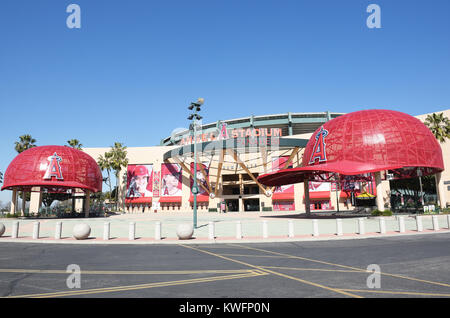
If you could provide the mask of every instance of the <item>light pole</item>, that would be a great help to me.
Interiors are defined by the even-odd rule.
[[[193,186],[191,190],[194,198],[193,205],[193,225],[194,229],[197,228],[197,196],[198,192],[197,177],[197,145],[196,141],[197,129],[197,120],[201,120],[203,118],[197,113],[201,110],[200,107],[204,102],[204,98],[199,98],[195,103],[191,103],[188,109],[193,111],[188,118],[188,120],[192,120],[193,133],[194,143],[194,167]]]
[[[423,195],[422,182],[421,178],[422,176],[422,172],[420,168],[418,169],[417,170],[417,174],[419,178],[420,194],[421,202],[423,208],[424,205],[424,199]]]
[[[339,192],[337,191],[341,190],[339,188],[339,180],[337,180],[336,183],[336,196],[337,200],[336,198],[337,203],[336,201],[337,207],[337,212],[339,212]]]

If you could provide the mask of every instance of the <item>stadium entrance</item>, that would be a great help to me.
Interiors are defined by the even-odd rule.
[[[259,199],[243,199],[244,209],[244,211],[260,211],[260,203]]]
[[[227,212],[238,212],[239,210],[239,200],[237,199],[226,199],[225,202],[226,202],[226,206]]]

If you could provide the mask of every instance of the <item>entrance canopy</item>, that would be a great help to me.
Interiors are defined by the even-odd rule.
[[[73,192],[77,189],[84,191],[97,192],[102,190],[102,174],[100,169],[95,160],[90,156],[82,151],[66,146],[41,146],[31,148],[17,155],[10,164],[5,172],[4,179],[4,184],[1,190],[11,190],[62,193]]]
[[[195,143],[174,148],[164,154],[163,158],[165,163],[173,162],[179,164],[183,170],[189,174],[192,181],[194,177],[193,169],[194,165],[194,149],[197,153],[197,180],[202,192],[208,197],[215,198],[217,195],[219,187],[219,180],[222,176],[224,170],[230,170],[230,165],[236,176],[239,169],[245,172],[256,184],[265,195],[269,197],[273,194],[273,189],[267,188],[260,184],[251,169],[260,166],[267,167],[269,156],[271,152],[283,153],[289,157],[288,161],[284,163],[285,167],[289,166],[293,161],[294,157],[299,155],[299,151],[305,147],[308,141],[307,139],[255,136],[256,137],[233,138]],[[211,183],[210,176],[212,176],[212,181],[216,181]]]
[[[314,132],[307,145],[303,157],[301,167],[281,170],[277,172],[265,174],[258,177],[258,181],[265,185],[274,186],[303,182],[305,178],[312,179],[316,181],[343,180],[341,179],[359,181],[370,177],[370,173],[387,170],[394,179],[408,178],[433,174],[443,171],[444,167],[441,147],[431,131],[419,120],[407,114],[390,110],[363,110],[340,116],[325,123]]]

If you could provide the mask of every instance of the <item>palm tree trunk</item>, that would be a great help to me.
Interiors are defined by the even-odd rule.
[[[116,172],[116,191],[115,195],[116,211],[118,211],[118,200],[119,184],[118,180],[119,178],[119,172]]]

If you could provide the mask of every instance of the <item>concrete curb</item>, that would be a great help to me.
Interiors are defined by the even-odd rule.
[[[148,238],[138,238],[134,240],[120,239],[113,239],[105,240],[94,238],[90,238],[86,240],[77,240],[73,238],[63,238],[58,240],[42,238],[38,239],[20,238],[10,238],[4,237],[0,238],[0,245],[2,242],[15,243],[26,243],[49,244],[71,244],[94,245],[126,244],[141,245],[160,245],[199,244],[243,243],[260,243],[283,242],[303,242],[326,241],[333,241],[359,239],[396,237],[409,236],[450,233],[450,229],[441,229],[437,231],[431,230],[425,230],[421,232],[413,231],[406,231],[405,233],[393,232],[388,232],[384,234],[378,233],[367,233],[362,235],[356,234],[333,235],[305,236],[289,238],[290,237],[280,238],[250,238],[232,239],[217,239],[211,240],[207,238],[197,238],[186,240],[180,240],[171,238],[160,240],[156,240]]]

